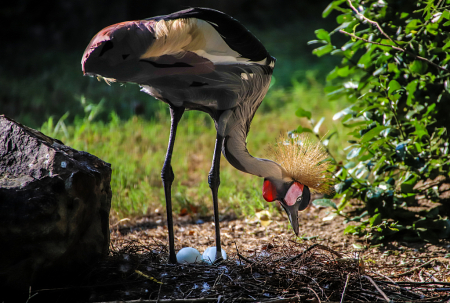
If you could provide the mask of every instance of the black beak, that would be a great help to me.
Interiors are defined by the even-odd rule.
[[[303,194],[297,198],[297,200],[295,204],[290,206],[288,206],[283,203],[281,203],[289,218],[292,227],[297,237],[298,236],[299,230],[298,216],[298,212],[303,210],[306,209],[310,202],[311,197],[309,188],[306,186],[304,186]]]

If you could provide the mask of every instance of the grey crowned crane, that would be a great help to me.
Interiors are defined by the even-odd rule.
[[[260,41],[235,19],[221,12],[206,8],[191,8],[182,11],[143,20],[123,22],[103,28],[91,41],[82,56],[82,68],[84,75],[101,77],[108,82],[130,82],[139,84],[144,92],[168,104],[170,108],[171,118],[171,127],[167,152],[161,174],[165,193],[169,239],[169,262],[176,263],[172,215],[171,188],[174,177],[171,165],[172,154],[178,124],[185,110],[198,110],[208,113],[214,121],[217,134],[211,169],[208,176],[208,182],[212,192],[216,237],[216,259],[221,258],[221,248],[218,203],[220,151],[233,167],[241,171],[264,178],[263,189],[263,196],[266,201],[279,201],[285,210],[295,233],[299,232],[298,211],[305,209],[310,204],[310,189],[295,173],[270,160],[257,158],[250,155],[246,147],[246,138],[249,131],[251,122],[268,89],[275,63],[275,58],[271,57]]]

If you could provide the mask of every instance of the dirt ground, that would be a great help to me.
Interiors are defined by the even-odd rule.
[[[361,238],[342,234],[346,226],[343,217],[330,218],[330,210],[325,208],[311,206],[305,211],[299,213],[299,237],[295,236],[283,211],[273,215],[264,212],[257,213],[255,217],[243,219],[238,219],[228,216],[221,218],[221,228],[222,246],[228,254],[235,254],[237,248],[241,254],[250,256],[266,249],[267,245],[289,242],[308,245],[318,243],[341,253],[368,260],[368,264],[379,261],[385,265],[393,265],[414,257],[414,263],[420,263],[419,259],[442,258],[450,264],[450,241],[442,241],[438,244],[422,243],[395,242],[388,244],[372,246]],[[167,228],[165,224],[165,212],[157,209],[152,216],[137,218],[132,220],[124,219],[120,222],[113,218],[111,236],[112,246],[118,249],[128,240],[133,239],[143,244],[156,243],[167,244]],[[215,245],[214,223],[211,218],[200,219],[188,214],[175,218],[175,225],[174,229],[176,250],[186,247],[194,247],[202,253],[206,248]],[[446,273],[450,279],[450,271]],[[380,265],[374,263],[375,267]]]
[[[273,215],[263,212],[252,218],[240,219],[224,216],[221,221],[222,248],[228,253],[228,260],[220,266],[203,268],[193,265],[167,267],[167,250],[167,229],[165,225],[165,214],[163,210],[157,210],[148,217],[118,220],[113,218],[111,224],[111,246],[113,254],[122,260],[139,255],[144,257],[132,261],[147,270],[147,274],[139,270],[132,272],[128,267],[124,272],[159,283],[166,285],[172,284],[173,288],[143,288],[133,293],[129,289],[121,299],[137,299],[152,302],[177,299],[181,302],[195,302],[200,299],[208,301],[266,301],[283,302],[287,300],[299,302],[340,301],[345,296],[346,300],[363,302],[392,300],[396,302],[429,302],[450,300],[450,241],[441,241],[436,244],[396,242],[383,245],[373,246],[359,238],[342,234],[346,226],[341,217],[329,218],[330,209],[311,207],[299,214],[300,236],[296,238],[283,211]],[[175,218],[175,243],[177,251],[183,247],[195,247],[201,254],[208,247],[215,245],[214,223],[208,218],[199,218],[194,215],[185,214]],[[203,276],[209,283],[206,291],[194,291],[201,283]],[[90,299],[97,302],[112,300],[98,293]],[[297,260],[301,255],[302,261],[286,268],[281,261]],[[226,272],[237,273],[227,276],[230,281],[217,283]],[[238,284],[249,271],[251,280]],[[196,285],[186,271],[195,275]],[[280,283],[284,279],[293,283],[286,285]],[[279,273],[279,268],[286,271],[285,276]],[[251,290],[241,285],[252,285]],[[263,289],[256,292],[254,286]],[[148,258],[156,260],[149,263]]]

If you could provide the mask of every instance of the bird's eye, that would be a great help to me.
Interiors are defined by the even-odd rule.
[[[112,42],[110,41],[106,41],[108,42],[104,43],[103,47],[99,55],[99,57],[103,56],[107,51],[111,50],[114,46]]]
[[[303,199],[303,195],[301,195],[297,197],[296,202],[296,203],[300,203]]]
[[[129,57],[130,54],[122,54],[122,59],[125,60]]]

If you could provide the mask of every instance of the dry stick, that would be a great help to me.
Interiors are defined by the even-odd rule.
[[[152,300],[145,300],[137,299],[139,300],[119,301],[110,301],[94,302],[97,303],[111,303],[115,302],[120,303],[118,302],[129,303],[159,303],[157,302],[164,303],[198,303],[213,302],[217,302],[219,298],[217,297],[215,298],[207,298],[187,299],[172,299]],[[238,300],[243,301],[253,301],[255,300],[245,298],[241,298]]]
[[[299,297],[295,296],[297,297],[293,297],[287,298],[277,299],[266,301],[263,302],[265,303],[279,303],[296,302],[300,302],[300,297]]]
[[[243,259],[245,261],[250,264],[254,264],[254,262],[248,259],[239,253],[238,254],[239,258]]]
[[[158,302],[156,303],[160,302],[164,300],[160,300],[160,297],[162,286],[164,282],[163,282],[164,278],[162,278],[161,281],[162,282],[159,286],[158,294],[156,302]],[[163,270],[165,271],[166,269],[166,265],[168,264],[165,264],[165,265]]]
[[[342,258],[342,255],[339,253],[326,246],[319,244],[318,245],[317,243],[312,245],[299,254],[293,257],[292,257],[285,261],[286,263],[294,261],[298,259],[311,250],[316,247],[321,248],[319,249],[325,250],[334,254],[339,258]]]
[[[400,274],[389,276],[390,278],[394,278],[407,275],[414,272],[422,267],[423,267],[430,264],[431,263],[436,259],[433,259],[425,263],[410,270]]]
[[[422,271],[427,275],[435,282],[439,282],[439,280],[435,277],[434,276],[434,275],[425,270]]]
[[[308,287],[307,289],[311,290],[315,295],[317,298],[319,303],[321,303],[321,301],[318,295],[317,294],[312,288]]]
[[[396,283],[400,285],[404,285],[404,287],[413,287],[408,285],[415,285],[419,286],[428,285],[433,285],[437,284],[441,285],[450,286],[450,282],[425,282],[407,281],[400,281]]]
[[[386,279],[396,286],[397,287],[401,288],[400,287],[397,283],[398,282],[396,282],[387,276],[377,272],[370,270],[368,272],[376,274]]]
[[[299,254],[295,256],[290,258],[286,261],[284,262],[288,263],[286,262],[291,262],[296,260],[302,256],[309,251],[318,246],[320,245],[316,243],[317,244],[314,244],[309,247]]]
[[[242,255],[239,253],[236,242],[235,243],[236,251],[239,258],[245,261],[250,264],[251,264],[255,263],[250,260],[246,258]],[[242,261],[241,262],[242,264]]]
[[[390,282],[382,281],[382,283],[389,284],[396,287],[400,290],[409,293],[414,294],[414,293],[407,289],[403,287],[402,287],[396,282],[387,276],[382,274],[381,273],[369,270],[368,272],[379,275],[380,276],[384,278]]]
[[[351,33],[349,33],[341,29],[339,32],[350,36],[356,39],[361,40],[367,43],[383,46],[389,47],[396,50],[406,53],[416,58],[417,59],[427,62],[427,63],[432,65],[439,69],[449,72],[449,70],[445,68],[440,66],[426,58],[419,56],[415,54],[400,47],[395,46],[381,43],[377,42],[370,41],[366,39],[357,36]]]
[[[370,281],[371,283],[384,298],[387,302],[390,302],[390,300],[387,296],[379,287],[372,278],[368,277],[370,276],[363,275],[363,277],[364,277]]]
[[[343,303],[344,301],[344,299],[348,283],[350,275],[350,273],[348,273],[347,276],[345,284],[341,297],[340,303]]]

